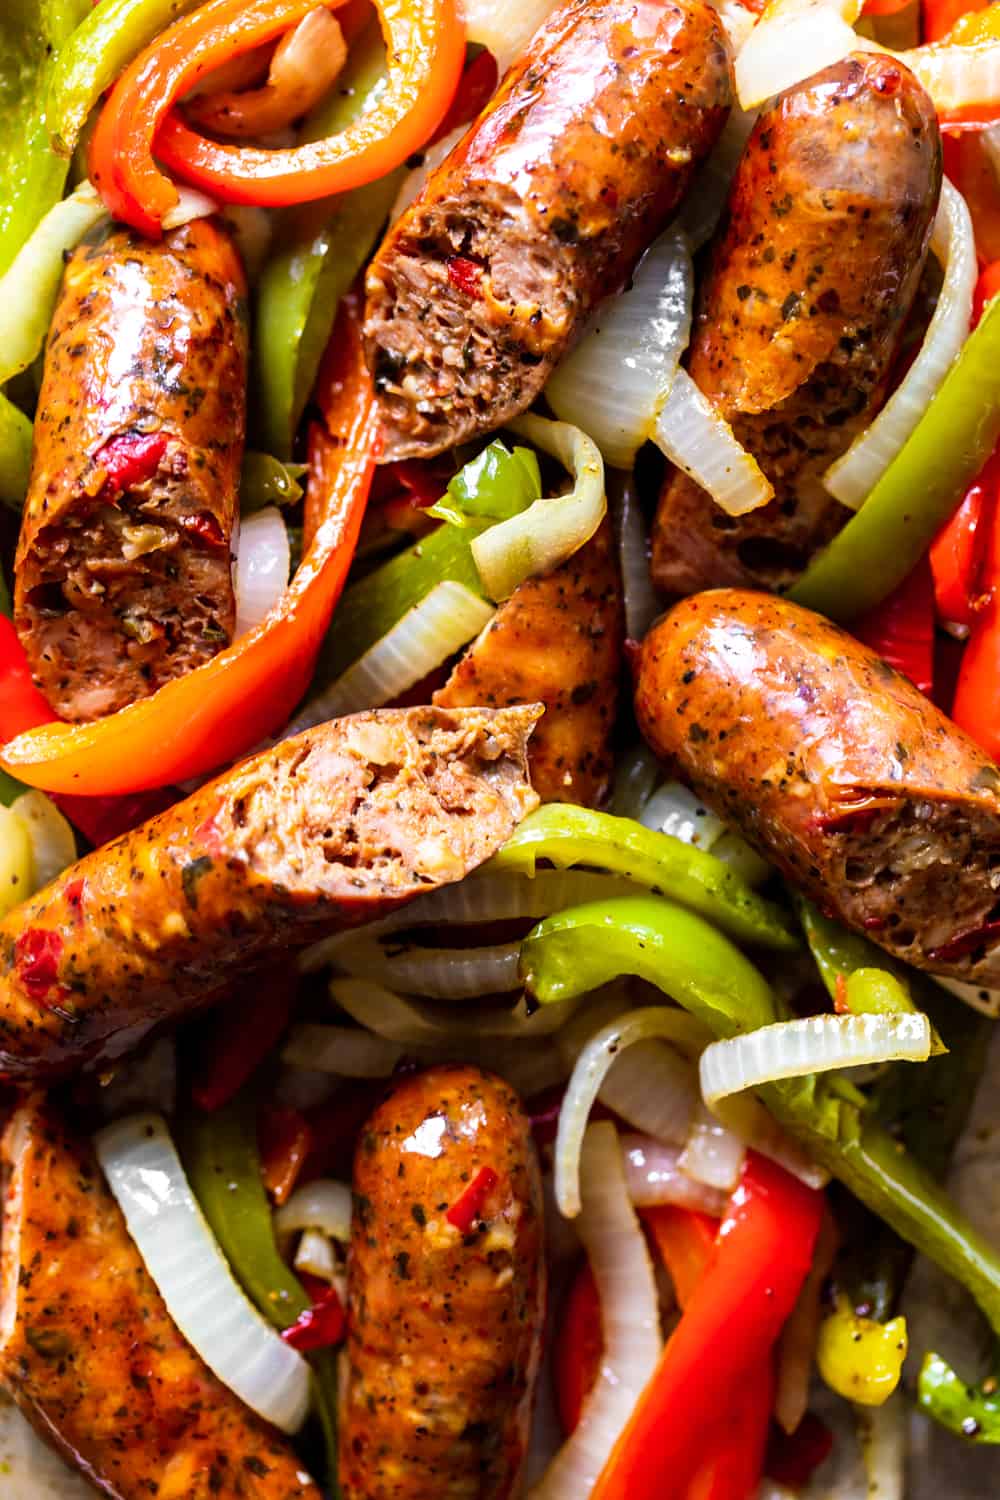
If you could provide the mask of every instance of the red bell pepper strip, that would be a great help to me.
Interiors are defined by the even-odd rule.
[[[553,1376],[556,1405],[563,1433],[568,1437],[578,1424],[584,1403],[598,1376],[604,1345],[599,1294],[590,1265],[585,1261],[576,1274],[564,1303],[553,1352]]]
[[[353,557],[377,453],[377,416],[361,343],[359,307],[346,299],[332,337],[343,342],[345,374],[328,414],[332,435],[339,440],[330,457],[322,520],[283,599],[263,622],[205,664],[161,687],[155,694],[88,725],[48,724],[22,734],[2,748],[0,762],[9,773],[45,790],[97,796],[127,793],[175,783],[232,761],[284,724],[310,681],[317,652]]]
[[[886,16],[893,15],[906,8],[912,0],[864,0],[863,13],[869,16]]]
[[[448,110],[428,144],[432,145],[475,118],[490,100],[498,85],[498,66],[491,53],[484,49],[476,55],[464,70]]]
[[[905,675],[923,692],[929,696],[933,689],[934,641],[934,582],[928,560],[924,557],[898,587],[880,603],[853,623],[852,632],[862,641],[878,652],[887,662]]]
[[[206,1112],[214,1112],[229,1102],[268,1056],[288,1026],[295,998],[295,984],[290,979],[287,965],[280,965],[254,976],[251,990],[215,1011],[206,1022],[197,1050],[198,1063],[191,1094],[197,1107]]]
[[[789,1435],[775,1429],[765,1457],[765,1473],[779,1483],[798,1489],[806,1485],[814,1472],[829,1455],[833,1447],[833,1433],[813,1412],[806,1412],[795,1432]]]
[[[706,1441],[711,1454],[702,1464],[688,1488],[684,1500],[756,1500],[763,1472],[775,1391],[775,1380],[772,1360],[766,1359],[762,1366],[754,1368],[737,1388],[712,1436]]]
[[[315,1304],[300,1314],[295,1323],[281,1332],[281,1338],[292,1347],[303,1353],[331,1347],[343,1342],[346,1331],[346,1319],[343,1307],[336,1289],[330,1285]]]
[[[273,1202],[280,1205],[286,1202],[300,1178],[312,1146],[312,1130],[307,1120],[299,1111],[275,1104],[267,1104],[262,1111],[258,1123],[258,1139],[262,1175],[266,1189]]]
[[[47,701],[34,684],[28,660],[11,619],[5,615],[0,615],[0,741],[6,741],[38,725],[56,719]]]
[[[943,623],[971,628],[985,601],[980,580],[986,545],[1000,482],[1000,459],[994,455],[969,488],[955,513],[939,532],[929,551],[938,619]]]
[[[795,1302],[809,1268],[823,1210],[823,1194],[806,1187],[775,1164],[750,1151],[720,1229],[712,1262],[693,1294],[592,1493],[590,1500],[665,1500],[685,1496],[705,1454],[717,1413],[729,1408],[741,1381],[758,1374]]]
[[[714,1256],[719,1226],[719,1221],[705,1214],[671,1205],[664,1205],[643,1210],[641,1217],[671,1278],[679,1305],[683,1308],[689,1303]]]
[[[976,740],[993,760],[1000,758],[1000,598],[1000,519],[994,505],[983,572],[986,589],[982,608],[978,611],[962,658],[952,710],[953,719]]]
[[[151,791],[122,796],[92,797],[57,794],[52,798],[67,818],[97,848],[107,843],[171,806],[181,796],[180,792],[173,788],[162,788]]]
[[[482,1166],[455,1202],[447,1210],[445,1216],[447,1222],[464,1234],[468,1234],[473,1225],[482,1212],[486,1198],[498,1182],[498,1175],[494,1169],[488,1166]]]

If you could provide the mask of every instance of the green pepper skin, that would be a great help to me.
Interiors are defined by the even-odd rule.
[[[661,899],[646,897],[590,904],[565,911],[538,924],[522,945],[522,976],[531,994],[543,1003],[580,995],[623,974],[636,975],[660,987],[723,1037],[754,1029],[777,1016],[777,1004],[762,977],[728,940],[699,919]],[[758,1092],[777,1120],[805,1145],[810,1154],[898,1233],[969,1290],[994,1328],[1000,1331],[1000,1255],[968,1225],[930,1174],[863,1108],[864,1098],[835,1079],[810,1076],[766,1084]]]
[[[491,868],[533,875],[540,858],[562,868],[583,864],[619,874],[706,917],[736,939],[780,951],[793,951],[799,944],[782,908],[764,899],[732,869],[716,857],[659,831],[647,829],[633,820],[574,806],[546,805],[530,815],[494,859]]]
[[[863,505],[825,549],[819,553],[788,594],[793,600],[839,621],[851,620],[883,600],[911,571],[993,449],[1000,434],[1000,299],[992,300],[905,446],[885,471]]]
[[[512,453],[501,440],[494,440],[451,479],[445,496],[428,510],[428,514],[462,527],[471,515],[500,520],[519,514],[543,495],[538,457],[531,448],[515,447]]]
[[[922,1410],[951,1432],[977,1444],[1000,1444],[1000,1380],[993,1374],[977,1386],[967,1386],[938,1354],[928,1354],[924,1359],[918,1382],[918,1401]]]

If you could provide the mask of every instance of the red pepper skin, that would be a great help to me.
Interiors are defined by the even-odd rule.
[[[948,34],[956,22],[965,14],[985,8],[989,0],[922,0],[922,41],[927,42],[941,41]]]
[[[996,501],[997,459],[995,454],[967,491],[956,512],[941,529],[931,545],[929,556],[933,576],[937,617],[944,624],[957,624],[971,629],[984,602],[979,581],[992,514]]]
[[[699,1470],[688,1489],[685,1500],[755,1500],[763,1472],[774,1399],[775,1379],[772,1361],[768,1359],[746,1376],[731,1399],[721,1423],[710,1440],[711,1455]]]
[[[921,691],[930,696],[933,688],[934,640],[934,583],[929,562],[926,556],[888,597],[853,624],[852,631],[859,639],[874,649],[891,665],[908,677]]]
[[[461,1195],[447,1211],[445,1215],[446,1220],[462,1234],[468,1234],[482,1210],[485,1200],[498,1181],[498,1176],[495,1170],[488,1166],[483,1166],[478,1171]]]
[[[759,1372],[795,1302],[810,1265],[823,1210],[823,1195],[804,1186],[777,1165],[750,1152],[720,1230],[712,1265],[695,1290],[589,1499],[595,1500],[681,1500],[697,1472],[711,1432],[713,1413],[728,1408],[741,1381]]]
[[[765,1472],[769,1478],[795,1489],[805,1486],[815,1470],[830,1454],[834,1441],[832,1431],[812,1412],[807,1412],[795,1432],[788,1435],[775,1428],[772,1433],[765,1461]]]
[[[313,1306],[302,1313],[293,1325],[281,1332],[281,1338],[292,1347],[303,1353],[331,1347],[342,1343],[346,1332],[346,1319],[343,1307],[336,1289],[331,1285]]]
[[[312,1146],[312,1129],[300,1111],[274,1104],[264,1106],[258,1121],[258,1143],[261,1160],[261,1171],[266,1190],[274,1203],[280,1205],[286,1202],[299,1180]]]
[[[976,327],[981,319],[986,306],[1000,291],[1000,260],[992,260],[980,273],[974,293],[973,305],[972,328]]]
[[[983,568],[983,581],[986,591],[981,607],[978,611],[962,658],[952,709],[952,717],[958,725],[969,733],[995,761],[1000,757],[1000,602],[997,597],[1000,586],[1000,519],[994,504]]]
[[[34,684],[26,655],[10,618],[0,614],[0,741],[4,742],[40,724],[52,721],[56,717],[45,699]]]
[[[578,1424],[584,1403],[597,1378],[604,1345],[599,1294],[589,1262],[585,1262],[578,1271],[563,1305],[561,1319],[553,1350],[553,1377],[557,1410],[564,1435],[568,1437]]]
[[[106,489],[113,493],[125,491],[153,476],[166,449],[167,439],[164,433],[137,434],[126,433],[109,440],[94,456],[94,463],[106,471]]]
[[[241,996],[213,1014],[207,1023],[197,1053],[199,1061],[192,1096],[197,1107],[207,1113],[219,1109],[233,1097],[272,1051],[288,1025],[295,997],[295,984],[289,981],[287,966],[283,965],[255,976],[250,994]]]
[[[428,145],[437,143],[459,127],[472,121],[492,98],[498,84],[498,66],[491,53],[484,49],[470,62],[463,72],[453,99],[443,120]]]
[[[69,794],[57,795],[52,798],[66,817],[96,848],[127,832],[166,809],[179,799],[180,793],[174,788],[162,788],[151,791],[116,797],[82,797]]]
[[[672,1205],[663,1205],[642,1210],[641,1217],[671,1278],[678,1302],[682,1309],[686,1307],[714,1257],[719,1222],[710,1216]]]

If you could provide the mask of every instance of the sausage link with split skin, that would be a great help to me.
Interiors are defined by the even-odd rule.
[[[1000,984],[1000,769],[899,672],[837,626],[786,599],[745,591],[716,589],[679,602],[649,633],[641,649],[635,703],[640,729],[655,753],[827,913],[864,934],[901,960],[927,970],[993,988]]]
[[[703,0],[564,0],[533,38],[490,104],[389,232],[367,271],[366,341],[384,425],[383,461],[436,453],[501,424],[530,405],[558,359],[573,343],[595,303],[623,286],[642,252],[674,212],[723,126],[731,103],[731,70],[726,36],[715,10]]]
[[[266,962],[343,928],[373,920],[421,893],[462,878],[496,851],[538,802],[527,781],[525,744],[542,709],[531,705],[504,709],[396,709],[364,713],[319,725],[239,764],[176,806],[75,864],[0,922],[0,1076],[21,1079],[50,1078],[126,1052],[151,1028],[224,996],[234,980]]]
[[[772,482],[776,495],[767,505],[740,517],[730,517],[687,474],[671,469],[662,492],[652,538],[652,573],[658,587],[669,594],[685,594],[721,584],[779,588],[790,582],[851,515],[822,485],[821,475],[867,425],[885,398],[890,369],[923,269],[941,184],[941,145],[935,110],[921,83],[896,59],[855,53],[792,88],[761,113],[738,165],[702,289],[689,357],[689,373]]]
[[[340,1478],[343,1500],[509,1500],[516,1493],[528,1442],[542,1331],[545,1290],[541,1186],[529,1122],[509,1085],[471,1066],[437,1067],[400,1082],[361,1131],[354,1165],[354,1213],[348,1271],[348,1383],[342,1416]]]
[[[231,559],[245,421],[247,343],[245,275],[234,242],[214,221],[197,219],[154,244],[119,228],[84,242],[70,257],[51,327],[35,429],[33,464],[15,565],[15,622],[37,683],[58,715],[85,721],[114,711],[206,661],[231,641],[236,618]]]

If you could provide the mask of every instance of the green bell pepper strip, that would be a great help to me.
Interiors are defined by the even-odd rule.
[[[301,1284],[279,1255],[274,1239],[271,1208],[262,1181],[256,1129],[256,1093],[250,1085],[211,1114],[191,1109],[178,1135],[186,1175],[209,1224],[235,1276],[263,1315],[280,1331],[290,1327],[312,1305]],[[319,1351],[309,1356],[313,1371],[313,1390],[328,1456],[328,1485],[337,1486],[337,1373],[335,1352]]]
[[[511,451],[501,440],[494,440],[452,478],[442,499],[428,508],[428,514],[458,526],[467,526],[470,517],[485,517],[494,520],[503,520],[520,513],[542,496],[541,475],[537,456],[533,450],[518,446]]]
[[[668,897],[711,920],[735,939],[782,951],[798,948],[797,938],[783,910],[757,893],[735,871],[709,853],[659,831],[648,829],[633,820],[566,804],[548,804],[528,816],[493,860],[489,868],[534,876],[539,859],[563,869],[582,864],[620,875],[654,892]]]
[[[0,391],[0,502],[19,512],[22,508],[29,481],[32,445],[32,421]]]
[[[816,557],[788,594],[793,600],[839,621],[850,620],[878,604],[910,573],[994,448],[1000,435],[1000,299],[992,300],[908,441],[880,478],[861,508]]]
[[[975,1386],[968,1386],[938,1354],[928,1354],[923,1362],[918,1381],[918,1402],[921,1409],[948,1430],[975,1443],[1000,1444],[1000,1373],[994,1373]]]
[[[245,515],[269,506],[292,506],[302,498],[303,487],[300,481],[309,468],[306,464],[285,463],[269,454],[248,449],[243,456],[239,492],[241,513]]]
[[[281,219],[275,249],[262,270],[256,293],[255,340],[255,384],[259,427],[263,445],[283,459],[291,456],[293,439],[315,380],[335,319],[338,304],[356,278],[396,197],[404,168],[363,187],[287,211]],[[305,124],[300,138],[306,142],[337,134],[365,111],[384,87],[386,76],[385,49],[379,25],[374,20],[355,42],[331,99],[321,104]]]
[[[576,997],[625,974],[641,977],[677,1000],[723,1038],[749,1031],[777,1018],[778,1006],[764,979],[730,941],[699,918],[662,899],[648,896],[583,905],[550,917],[534,928],[522,945],[521,976],[529,992],[544,1003]],[[863,1098],[836,1079],[810,1076],[767,1083],[757,1091],[776,1119],[871,1210],[969,1290],[994,1328],[1000,1330],[1000,1255],[966,1223],[940,1187],[899,1142],[865,1112]]]

